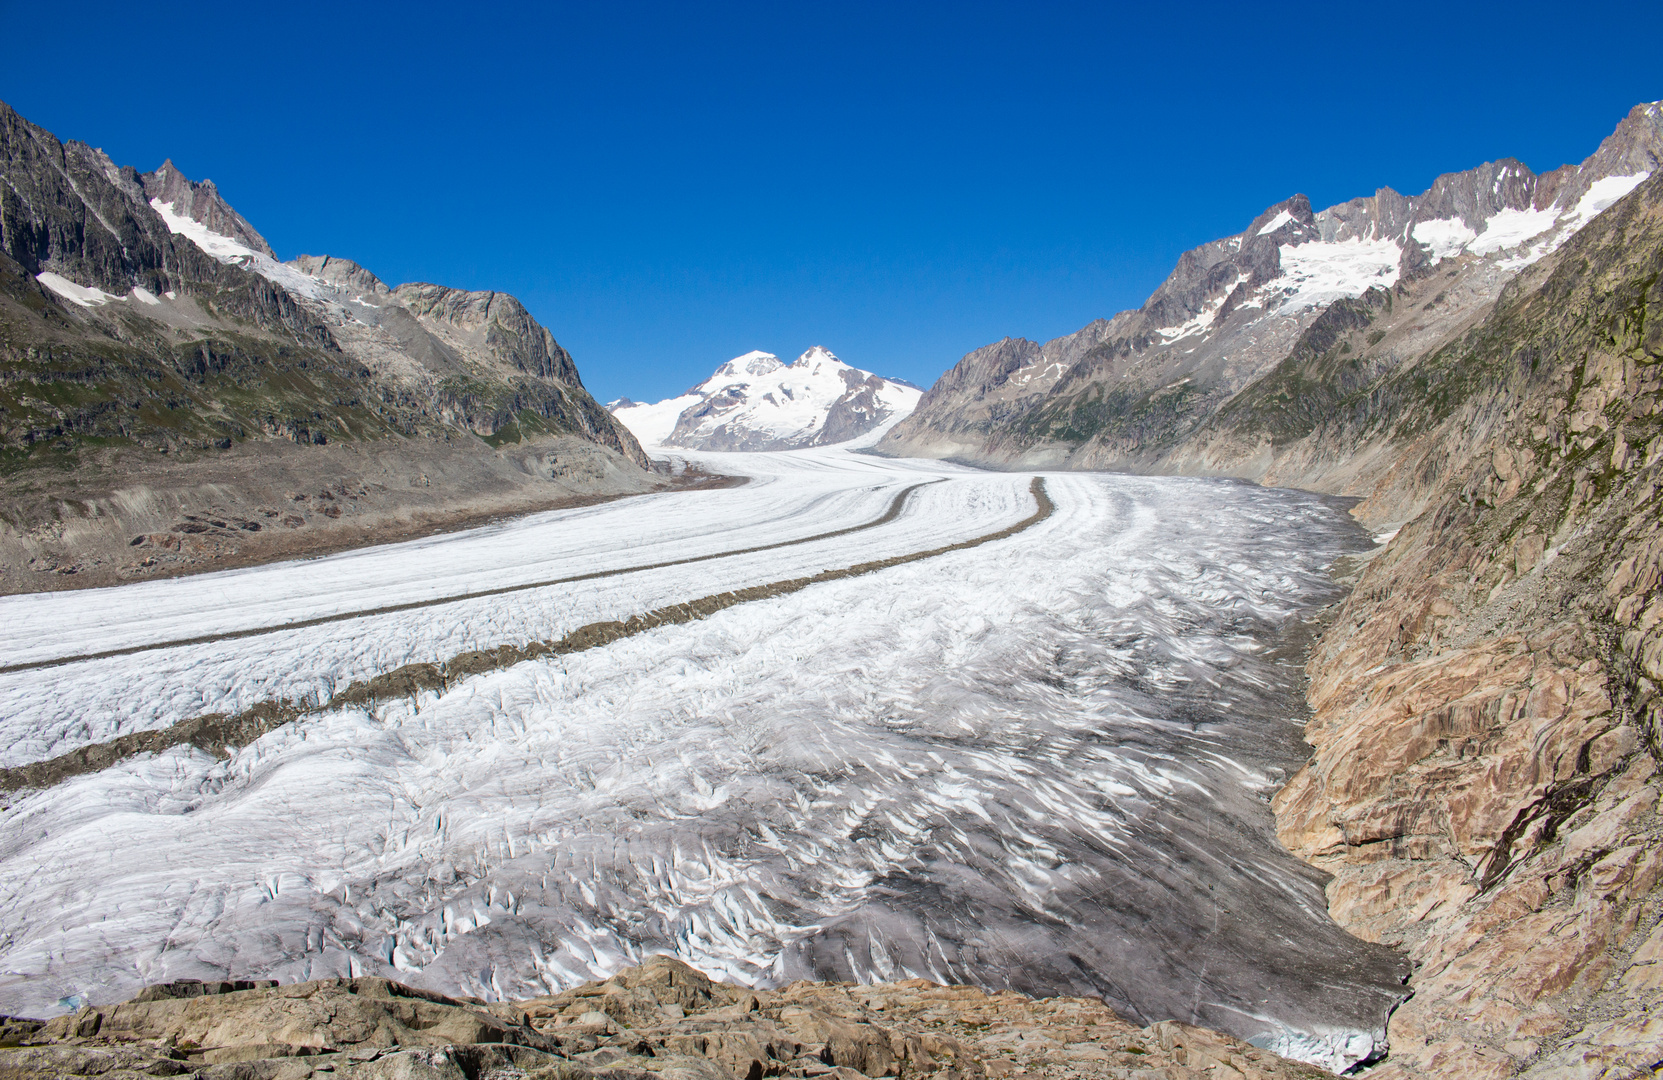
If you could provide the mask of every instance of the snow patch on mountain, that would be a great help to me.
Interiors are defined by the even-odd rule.
[[[156,197],[150,201],[151,207],[159,214],[171,233],[184,236],[203,251],[221,262],[249,269],[292,292],[315,300],[324,299],[323,283],[317,278],[303,272],[291,265],[283,263],[262,252],[256,251],[234,239],[213,231],[205,225],[177,212],[177,208]]]
[[[1257,231],[1254,235],[1262,235],[1274,232],[1279,228],[1293,221],[1293,215],[1286,209],[1279,212]]]
[[[1625,196],[1650,177],[1649,171],[1632,175],[1603,177],[1593,182],[1572,211],[1579,224],[1583,224]]]
[[[1497,211],[1467,249],[1474,254],[1485,255],[1516,247],[1551,229],[1559,215],[1555,209],[1508,209]]]
[[[815,346],[788,365],[772,354],[754,350],[720,365],[711,377],[680,396],[649,404],[627,403],[613,412],[645,445],[707,450],[775,450],[842,443],[885,430],[914,410],[923,391],[847,365],[824,347]]]
[[[56,273],[48,271],[36,275],[36,280],[45,287],[61,297],[83,307],[98,306],[121,299],[98,288],[82,286]]]
[[[1434,262],[1459,254],[1479,235],[1458,218],[1420,221],[1412,225],[1411,238],[1429,249]]]
[[[1491,215],[1478,233],[1457,218],[1419,221],[1411,228],[1411,238],[1427,247],[1434,262],[1468,253],[1480,257],[1495,257],[1502,270],[1514,271],[1553,252],[1590,221],[1650,177],[1650,172],[1607,176],[1594,180],[1573,206],[1566,208],[1556,203],[1543,208],[1504,208]]]
[[[1338,242],[1313,241],[1280,246],[1280,257],[1283,274],[1276,284],[1287,291],[1287,298],[1280,308],[1283,313],[1292,313],[1348,297],[1355,297],[1375,286],[1390,288],[1398,280],[1402,249],[1394,240],[1356,239]]]

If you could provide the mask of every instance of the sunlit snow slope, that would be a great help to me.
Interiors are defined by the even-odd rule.
[[[846,365],[828,350],[816,346],[786,365],[771,353],[752,351],[721,365],[710,378],[677,397],[650,404],[629,402],[612,407],[615,415],[644,443],[707,451],[766,451],[845,443],[864,436],[878,437],[914,410],[923,394],[919,389]]]
[[[1046,477],[1054,514],[1008,539],[751,603],[584,651],[468,678],[441,693],[307,716],[220,760],[186,746],[12,797],[0,820],[0,1013],[50,1014],[76,999],[117,1000],[145,982],[181,977],[308,977],[364,972],[491,998],[518,998],[573,984],[661,950],[740,981],[909,977],[1102,995],[1132,1017],[1193,1019],[1338,1068],[1372,1052],[1399,991],[1395,957],[1344,935],[1327,919],[1320,878],[1275,845],[1266,796],[1301,759],[1297,661],[1280,653],[1292,624],[1335,592],[1322,567],[1363,541],[1342,513],[1311,496],[1226,482],[1079,474]],[[617,575],[335,623],[0,674],[2,764],[34,762],[124,733],[279,698],[325,700],[346,681],[467,650],[550,638],[599,619],[987,535],[1032,514],[1029,478],[825,448],[774,454],[697,455],[704,467],[753,476],[740,488],[649,496],[311,561],[123,587],[0,599],[0,645],[14,666],[603,570]],[[627,568],[806,537],[879,519],[899,491],[923,482],[892,521],[837,538],[651,571]]]

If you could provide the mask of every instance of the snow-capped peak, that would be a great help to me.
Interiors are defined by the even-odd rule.
[[[841,368],[848,368],[835,354],[822,346],[817,346],[812,347],[799,356],[792,366],[802,368],[812,368],[819,364],[828,363]]]
[[[813,346],[788,365],[773,354],[755,350],[720,365],[712,376],[683,395],[653,404],[620,406],[614,413],[645,444],[709,450],[773,450],[843,442],[884,430],[912,411],[923,392],[847,365],[823,346]]]
[[[746,376],[764,376],[785,366],[776,355],[759,350],[753,350],[720,366],[706,385],[715,380],[723,378],[740,378]]]

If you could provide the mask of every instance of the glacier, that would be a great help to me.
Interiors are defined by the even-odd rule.
[[[1267,798],[1308,754],[1301,737],[1301,647],[1316,611],[1339,596],[1327,566],[1371,543],[1337,505],[1315,496],[1230,481],[1072,473],[1043,476],[1055,512],[1020,533],[976,547],[832,582],[368,707],[316,711],[220,758],[185,745],[6,798],[0,826],[0,1013],[49,1015],[73,1000],[114,1001],[161,979],[379,974],[449,992],[510,1000],[553,991],[665,951],[723,978],[764,986],[804,977],[879,980],[916,976],[1038,993],[1089,994],[1144,1022],[1172,1017],[1226,1030],[1338,1070],[1379,1051],[1406,972],[1394,952],[1350,938],[1327,917],[1321,876],[1277,845]],[[347,681],[472,649],[550,639],[588,622],[987,535],[1033,513],[1028,476],[868,455],[848,445],[777,453],[678,453],[707,470],[749,477],[741,487],[639,497],[318,559],[106,589],[0,598],[2,764],[38,761],[122,734],[277,699],[322,702]],[[874,522],[909,487],[895,518],[839,537],[768,547]],[[534,586],[502,597],[448,598],[514,583]],[[414,600],[422,607],[357,617],[353,613]],[[642,569],[693,555],[716,556],[691,565]]]

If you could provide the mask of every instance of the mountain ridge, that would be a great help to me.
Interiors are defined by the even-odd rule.
[[[578,499],[650,490],[663,484],[633,436],[589,395],[569,354],[512,296],[417,283],[390,288],[358,264],[330,256],[304,256],[285,263],[209,181],[191,182],[169,160],[151,174],[120,166],[84,142],[61,141],[0,102],[0,464],[8,478],[0,518],[0,592],[69,587],[199,570],[357,542]]]
[[[1663,169],[1656,168],[1663,107],[1641,104],[1585,163],[1535,177],[1508,160],[1438,180],[1409,218],[1391,196],[1347,213],[1365,243],[1374,227],[1406,230],[1397,266],[1381,258],[1332,298],[1246,328],[1229,312],[1156,344],[1146,328],[1236,293],[1239,263],[1187,295],[1090,325],[1078,334],[1112,347],[1053,372],[1031,400],[999,388],[1061,362],[1062,345],[1007,338],[967,356],[879,449],[935,451],[1002,467],[1056,466],[1235,477],[1345,496],[1381,546],[1333,567],[1350,594],[1330,613],[1305,662],[1312,757],[1273,797],[1279,839],[1291,851],[1334,877],[1326,886],[1329,914],[1355,936],[1401,948],[1414,965],[1409,998],[1388,1021],[1390,1055],[1368,1073],[1389,1080],[1647,1075],[1663,1057],[1663,925],[1658,922],[1663,845],[1659,776],[1663,747]],[[1257,233],[1328,228],[1298,199],[1259,214],[1246,234],[1205,247],[1168,282],[1197,282]],[[1238,386],[1229,387],[1229,347],[1263,331]],[[1321,268],[1279,287],[1290,300],[1312,282],[1327,287]],[[1190,337],[1212,370],[1183,366]],[[1117,395],[1104,373],[1134,384]]]
[[[792,449],[841,443],[869,435],[909,413],[923,393],[916,387],[847,365],[822,346],[812,346],[791,363],[757,349],[719,365],[713,375],[678,396],[656,403],[615,402],[614,413],[645,442],[666,447],[715,451],[755,451]]]
[[[1406,197],[1389,188],[1315,212],[1302,194],[1273,204],[1255,216],[1243,232],[1190,249],[1144,304],[1045,343],[1010,338],[967,354],[878,445],[880,453],[952,458],[995,467],[1105,467],[1157,472],[1184,471],[1182,443],[1229,401],[1275,368],[1329,305],[1376,289],[1411,289],[1444,263],[1461,264],[1459,296],[1428,319],[1433,334],[1445,333],[1484,310],[1518,269],[1541,258],[1656,169],[1663,154],[1663,104],[1637,104],[1588,159],[1538,176],[1512,158],[1441,176],[1420,196]],[[1207,471],[1254,477],[1250,460],[1232,468],[1216,461]]]

